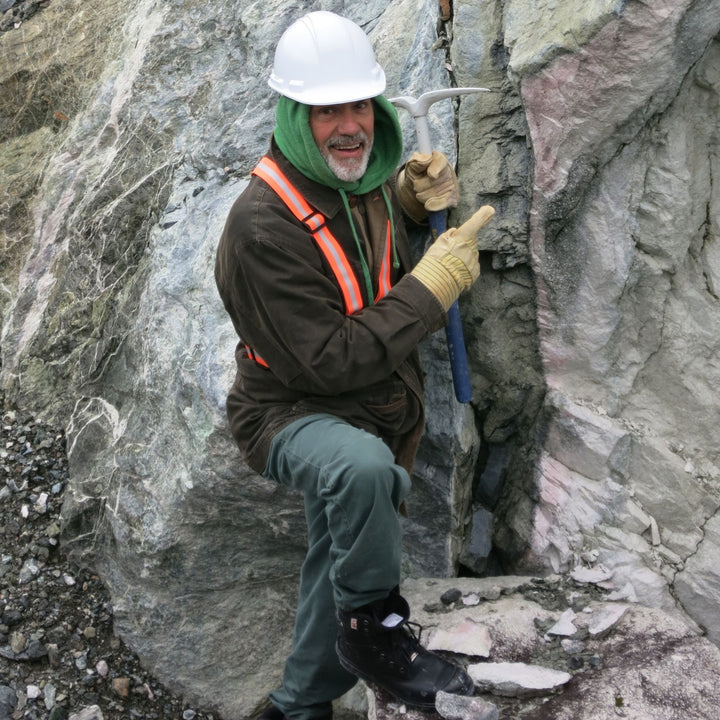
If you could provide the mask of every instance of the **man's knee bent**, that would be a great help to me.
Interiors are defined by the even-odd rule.
[[[336,479],[343,485],[343,492],[352,492],[360,503],[364,497],[366,502],[373,503],[378,494],[389,494],[396,508],[410,491],[410,478],[404,469],[396,464],[392,452],[382,440],[365,432],[358,432],[351,443],[342,448],[341,457],[337,459],[342,467]]]

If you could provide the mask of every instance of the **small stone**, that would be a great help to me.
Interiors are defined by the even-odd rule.
[[[26,560],[19,573],[18,580],[20,584],[25,584],[29,582],[39,575],[40,571],[40,568],[37,562],[34,558]]]
[[[13,653],[18,654],[22,653],[26,648],[28,643],[27,639],[23,633],[19,632],[13,632],[10,636],[10,647]]]
[[[92,626],[88,626],[83,630],[83,634],[86,639],[91,639],[95,638],[97,633],[95,628]]]
[[[564,638],[561,642],[561,646],[567,654],[578,654],[584,651],[586,646],[584,642],[580,640]]]
[[[61,662],[61,656],[59,650],[58,645],[54,643],[49,643],[46,647],[47,651],[47,655],[50,666],[56,668],[60,666]]]
[[[112,687],[115,692],[122,697],[128,697],[129,693],[130,685],[130,679],[126,677],[120,677],[112,679]]]
[[[629,581],[620,589],[610,593],[606,598],[611,601],[624,600],[634,603],[638,601],[637,595],[633,586]]]
[[[494,585],[487,590],[482,592],[482,598],[488,601],[497,601],[501,597],[502,593],[502,587],[498,585]]]
[[[441,691],[436,694],[435,706],[438,713],[446,720],[498,720],[499,715],[497,706],[478,697],[456,695]]]
[[[106,677],[109,672],[109,668],[108,663],[104,660],[100,660],[96,665],[96,671],[100,677]]]
[[[462,597],[462,593],[459,589],[455,588],[451,588],[442,594],[440,600],[445,605],[450,605],[458,601]]]
[[[548,635],[567,636],[571,636],[577,634],[577,629],[573,623],[576,618],[576,613],[571,609],[564,611],[558,620],[547,632]]]
[[[194,710],[190,709],[186,709],[185,711],[184,709],[182,716],[183,720],[193,720],[196,716],[197,713]]]
[[[48,493],[42,492],[38,497],[35,503],[35,508],[39,513],[43,514],[47,511]]]
[[[588,631],[591,637],[597,639],[605,637],[614,626],[618,623],[630,606],[622,604],[608,604],[603,606],[598,610],[594,612],[592,617],[588,626]]]
[[[429,650],[443,650],[470,656],[489,657],[492,642],[488,628],[471,620],[467,620],[446,630],[439,628],[434,632],[427,646]]]
[[[22,654],[22,659],[34,661],[46,657],[48,653],[47,648],[39,639],[34,638],[29,641],[26,649]]]
[[[8,686],[0,684],[0,717],[11,717],[12,714],[17,704],[18,699],[14,690]]]
[[[428,603],[424,604],[423,609],[426,612],[431,613],[446,613],[450,611],[449,607],[439,602],[435,603]]]
[[[601,564],[593,568],[588,568],[581,566],[577,566],[569,573],[573,580],[580,584],[595,584],[606,581],[612,578],[613,572]]]
[[[572,676],[568,673],[540,666],[521,663],[480,663],[468,666],[468,673],[475,683],[478,689],[482,692],[488,691],[497,695],[513,697],[540,695],[554,692],[568,682]]]
[[[464,605],[470,607],[479,605],[481,601],[480,596],[476,593],[472,593],[463,597],[462,601]]]
[[[652,517],[650,517],[651,543],[656,547],[661,544],[661,537],[658,525],[656,520]]]
[[[55,687],[52,683],[46,683],[43,689],[43,694],[45,706],[47,710],[51,710],[55,706],[56,700],[57,691]]]
[[[41,695],[41,689],[36,685],[28,685],[26,688],[26,697],[29,699],[38,699]]]
[[[14,610],[7,610],[3,613],[1,618],[2,624],[10,627],[19,623],[22,621],[22,610],[12,609]]]
[[[93,705],[83,709],[79,713],[70,715],[68,720],[104,720],[103,714],[99,706]]]
[[[56,704],[49,713],[48,720],[67,720],[68,716],[67,711],[62,705]]]

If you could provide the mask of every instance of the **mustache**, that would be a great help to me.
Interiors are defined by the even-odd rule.
[[[325,144],[327,148],[340,147],[345,147],[360,144],[368,144],[368,135],[362,131],[360,131],[352,135],[336,135],[329,138],[328,139]]]

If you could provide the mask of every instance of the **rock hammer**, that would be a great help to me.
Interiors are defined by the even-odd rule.
[[[410,112],[414,119],[419,153],[432,154],[432,145],[427,115],[430,106],[438,101],[460,95],[491,91],[487,88],[445,88],[424,93],[417,98],[406,96],[390,98],[391,103]],[[446,337],[456,399],[462,403],[470,402],[472,393],[461,319],[458,303],[455,301],[448,312],[448,322],[446,328]],[[445,210],[428,212],[429,223],[434,240],[447,229]],[[482,225],[493,216],[494,210],[489,206],[484,206],[471,219],[482,214]],[[477,219],[473,225],[473,232],[480,228]]]

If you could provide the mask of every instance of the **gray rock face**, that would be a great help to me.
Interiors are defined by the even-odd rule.
[[[452,56],[459,84],[471,84],[477,72],[497,93],[494,105],[461,107],[460,170],[467,208],[483,200],[505,209],[481,241],[496,272],[482,279],[473,294],[472,346],[479,407],[487,408],[482,433],[489,460],[481,479],[502,490],[493,510],[495,547],[531,566],[567,571],[581,562],[603,562],[625,586],[628,595],[665,608],[676,602],[669,592],[679,571],[688,610],[716,638],[718,621],[717,576],[702,559],[718,551],[714,533],[704,531],[720,508],[716,405],[718,314],[718,192],[712,177],[717,162],[718,64],[718,3],[664,2],[650,6],[614,2],[532,4],[519,0],[501,4],[456,3]],[[498,472],[496,434],[506,428],[499,442],[511,455]],[[531,399],[543,384],[542,413]],[[520,216],[528,222],[518,234],[512,220]],[[512,421],[495,421],[504,410]]]
[[[588,32],[582,54],[560,54],[537,65],[548,40],[534,37],[548,27],[525,34],[511,54],[510,72],[518,78],[536,161],[529,235],[537,288],[539,342],[548,392],[545,409],[549,419],[537,466],[538,505],[534,509],[529,553],[563,570],[572,565],[581,550],[597,549],[600,560],[633,585],[639,597],[654,605],[670,606],[674,601],[664,590],[687,560],[708,545],[708,553],[718,550],[712,534],[700,530],[718,511],[717,409],[708,390],[717,383],[718,316],[717,279],[717,189],[710,178],[717,159],[713,137],[717,135],[719,26],[718,4],[661,2],[651,8],[638,4],[597,3],[597,18],[577,18]],[[717,598],[707,600],[716,609],[694,617],[706,627],[717,627]]]
[[[720,0],[554,2],[455,0],[452,21],[440,23],[431,0],[373,0],[347,8],[343,2],[323,2],[323,8],[348,13],[370,33],[388,75],[390,97],[450,85],[489,87],[493,92],[432,106],[433,142],[458,162],[462,198],[453,223],[487,202],[498,211],[480,237],[483,277],[461,301],[473,381],[473,405],[460,407],[452,397],[445,345],[441,332],[421,348],[428,375],[428,422],[415,471],[404,557],[407,574],[453,575],[460,563],[477,573],[509,566],[560,571],[603,566],[618,598],[670,610],[677,602],[719,643],[720,462],[717,443],[720,256],[717,119],[720,109]],[[214,290],[212,259],[222,223],[273,129],[274,97],[265,84],[274,46],[288,22],[307,11],[306,2],[129,2],[53,3],[1,37],[0,116],[0,213],[2,217],[0,384],[8,400],[67,425],[72,485],[65,504],[64,546],[99,572],[112,592],[118,630],[164,681],[232,716],[250,716],[277,680],[289,640],[305,529],[299,499],[247,471],[229,436],[223,406],[232,375],[235,337]],[[415,147],[412,120],[401,112],[407,154]],[[232,662],[218,663],[218,646],[234,648]],[[418,255],[428,238],[416,237]]]

